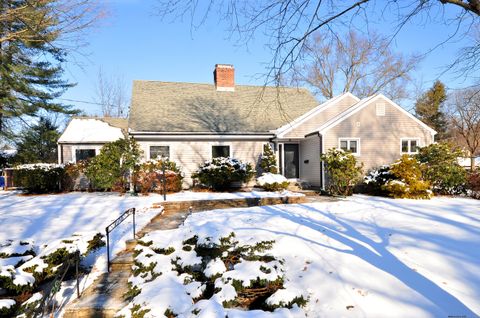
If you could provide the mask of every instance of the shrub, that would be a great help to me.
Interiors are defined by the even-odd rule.
[[[370,170],[364,178],[364,184],[363,191],[369,194],[385,196],[389,194],[384,190],[383,186],[389,181],[395,179],[395,177],[390,170],[390,166],[385,165],[378,168]]]
[[[64,191],[71,191],[75,190],[75,186],[78,178],[79,178],[82,173],[84,173],[88,164],[88,161],[79,161],[76,163],[69,163],[64,165],[64,169],[65,171],[61,187],[63,192]]]
[[[363,165],[364,164],[358,165],[355,156],[340,149],[331,148],[326,154],[321,155],[321,160],[324,162],[328,178],[327,190],[330,194],[337,195],[345,195],[343,196],[352,195],[354,186],[360,181]]]
[[[432,191],[430,189],[430,182],[423,180],[423,177],[420,163],[413,157],[404,154],[399,160],[390,166],[390,172],[395,178],[395,179],[387,181],[385,185],[381,188],[386,191],[387,191],[388,195],[395,198],[429,199],[432,195]]]
[[[431,183],[433,191],[440,194],[457,194],[465,192],[466,174],[465,169],[458,164],[457,158],[462,157],[464,152],[453,149],[451,146],[445,143],[436,143],[419,149],[419,153],[415,157],[422,165],[423,178]]]
[[[18,166],[14,172],[14,178],[16,186],[24,188],[29,193],[45,193],[60,192],[62,182],[65,176],[65,171],[64,166],[52,164],[29,164]]]
[[[134,170],[141,154],[141,150],[136,142],[132,137],[127,139],[120,139],[116,141],[108,143],[103,146],[99,155],[91,159],[85,173],[92,185],[94,189],[111,190],[115,190],[123,192],[126,188],[130,180],[129,179],[131,174]]]
[[[473,198],[480,199],[480,169],[477,169],[477,170],[468,174],[466,188],[467,186],[467,193]]]
[[[192,178],[197,179],[202,184],[218,191],[221,191],[230,188],[233,182],[247,182],[254,176],[255,172],[250,163],[244,163],[237,159],[232,158],[218,157],[204,163],[192,176]]]
[[[163,166],[165,167],[166,185],[166,192],[177,192],[181,190],[183,177],[180,170],[177,166],[176,163],[167,159],[163,159],[159,160],[152,160],[142,163],[138,168],[135,177],[135,182],[136,186],[142,194],[146,194],[150,192],[155,192],[163,194],[163,187],[162,183],[163,171]]]
[[[283,175],[270,173],[264,173],[261,177],[257,178],[257,184],[265,190],[268,191],[277,191],[286,189],[289,185],[289,183],[285,177]]]
[[[263,148],[263,154],[261,155],[260,166],[263,173],[267,173],[278,174],[276,157],[270,144],[265,144]]]

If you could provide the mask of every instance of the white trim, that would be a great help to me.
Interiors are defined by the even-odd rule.
[[[416,140],[417,142],[417,148],[418,148],[422,147],[421,142],[421,138],[419,137],[404,137],[400,138],[400,155],[404,155],[405,154],[410,155],[419,153],[418,152],[418,150],[414,152],[411,152],[411,143],[409,142],[412,140]],[[402,149],[402,144],[404,140],[405,140],[409,141],[408,143],[408,147],[409,151],[407,152],[403,152]]]
[[[328,100],[314,108],[297,118],[276,130],[277,138],[281,138],[287,133],[294,129],[306,121],[310,119],[316,115],[322,112],[326,109],[334,105],[339,101],[345,97],[349,96],[354,98],[359,103],[360,99],[354,95],[349,92],[343,94],[336,96]]]
[[[377,94],[364,99],[352,107],[341,113],[330,120],[318,128],[318,131],[323,134],[330,129],[334,127],[349,117],[372,103],[376,100],[380,98],[384,99],[391,105],[395,107],[403,113],[415,121],[419,124],[424,128],[434,134],[438,133],[436,131],[419,120],[400,106],[382,94]]]
[[[357,152],[353,153],[352,151],[352,155],[356,156],[360,156],[361,154],[361,142],[360,138],[354,137],[339,137],[338,140],[338,149],[341,149],[341,142],[343,141],[347,141],[347,148],[349,148],[349,145],[350,141],[356,141],[357,143]]]
[[[218,140],[254,140],[267,141],[271,139],[274,135],[273,134],[265,135],[221,135],[217,134],[211,135],[161,135],[146,134],[148,135],[131,135],[134,139],[141,141],[152,141],[156,140],[161,141],[179,141],[186,140],[190,141],[205,140],[213,141]]]

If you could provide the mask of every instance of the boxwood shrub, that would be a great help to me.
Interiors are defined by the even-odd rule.
[[[250,163],[244,163],[238,159],[226,157],[219,157],[206,162],[202,165],[199,168],[192,176],[193,180],[198,180],[200,183],[217,191],[223,191],[232,187],[232,183],[239,182],[245,183],[252,179],[255,174],[255,171]]]

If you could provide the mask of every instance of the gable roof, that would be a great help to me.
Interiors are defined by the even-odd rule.
[[[134,81],[133,85],[132,100],[128,125],[132,133],[139,132],[149,132],[240,133],[263,133],[273,131],[316,107],[319,103],[308,90],[302,88],[272,87],[236,85],[233,92],[216,91],[214,84],[202,84],[152,81]]]
[[[124,137],[127,131],[128,120],[124,118],[100,117],[73,117],[70,121],[63,132],[58,141],[60,143],[102,143],[114,141]]]
[[[361,100],[343,112],[334,117],[322,125],[316,130],[321,134],[334,127],[352,115],[364,108],[372,102],[379,99],[383,98],[390,104],[415,121],[421,126],[433,134],[438,133],[433,129],[415,117],[410,113],[394,102],[387,97],[382,94],[376,94]]]
[[[357,101],[361,100],[350,92],[345,93],[341,94],[327,100],[323,103],[314,108],[308,112],[281,127],[276,131],[277,137],[283,137],[283,136],[297,127],[314,116],[320,113],[333,106],[338,102],[346,97],[350,97]]]

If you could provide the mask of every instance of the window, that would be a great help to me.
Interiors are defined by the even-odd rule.
[[[212,158],[223,157],[230,157],[230,146],[212,146]]]
[[[419,145],[419,139],[417,138],[413,139],[409,139],[405,138],[406,139],[401,139],[401,153],[404,154],[411,154],[418,153]]]
[[[169,146],[150,146],[150,159],[163,158],[169,158],[170,156]]]
[[[360,139],[356,138],[340,138],[339,141],[339,148],[345,151],[349,151],[353,154],[358,155],[360,154]]]
[[[76,162],[89,159],[95,157],[96,153],[95,149],[76,149],[75,152],[75,160]]]

